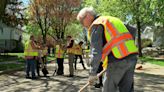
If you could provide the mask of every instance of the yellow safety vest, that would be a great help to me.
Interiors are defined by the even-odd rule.
[[[82,55],[83,51],[82,52],[82,47],[81,46],[77,44],[76,46],[75,44],[75,55]]]
[[[63,51],[59,45],[56,45],[55,56],[57,58],[64,58],[64,49]]]
[[[67,48],[67,53],[70,53],[75,54],[76,53],[75,49],[75,45],[74,42],[72,48]]]
[[[122,21],[117,18],[109,16],[102,16],[98,18],[93,22],[88,31],[88,37],[90,40],[91,29],[93,25],[101,25],[99,24],[103,25],[104,29],[104,31],[105,37],[107,42],[103,48],[102,52],[102,56],[101,61],[104,61],[103,66],[106,67],[108,63],[107,56],[112,52],[115,57],[119,59],[123,58],[133,53],[138,53],[138,49],[134,42],[134,40],[132,36],[124,25]]]
[[[39,54],[38,55],[38,50],[34,50],[31,45],[31,43],[30,45],[31,41],[29,41],[25,43],[24,56],[38,56]]]

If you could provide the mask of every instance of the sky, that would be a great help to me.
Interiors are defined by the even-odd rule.
[[[25,6],[28,5],[29,1],[30,0],[22,0]]]

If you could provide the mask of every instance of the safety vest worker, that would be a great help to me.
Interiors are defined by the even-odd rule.
[[[129,55],[134,53],[138,53],[138,49],[135,44],[134,40],[132,36],[122,22],[122,21],[117,18],[109,16],[101,16],[95,20],[90,27],[88,31],[88,37],[90,40],[91,29],[93,25],[99,25],[101,24],[104,28],[105,40],[106,38],[107,43],[104,45],[102,53],[102,57],[101,60],[103,61],[107,61],[102,64],[104,65],[102,66],[106,67],[107,65],[108,60],[107,60],[107,56],[112,52],[115,58],[121,59]]]
[[[27,41],[25,44],[24,56],[27,58],[31,58],[32,59],[34,57],[39,55],[37,50],[32,48],[31,43],[31,41]]]
[[[60,45],[56,45],[55,57],[58,58],[64,58],[64,51],[61,47]]]
[[[76,53],[75,44],[74,40],[72,38],[68,44],[69,44],[67,47],[67,53],[75,54]]]

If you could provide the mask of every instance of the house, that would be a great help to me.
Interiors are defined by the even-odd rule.
[[[22,31],[16,28],[10,27],[5,24],[1,22],[0,23],[0,52],[8,52],[13,50],[17,47],[19,47],[17,46],[21,43],[22,35]]]

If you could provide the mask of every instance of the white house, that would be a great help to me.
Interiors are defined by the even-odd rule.
[[[0,52],[5,51],[11,51],[16,48],[18,43],[21,39],[22,35],[22,31],[18,29],[11,27],[8,26],[1,22],[0,23]]]

